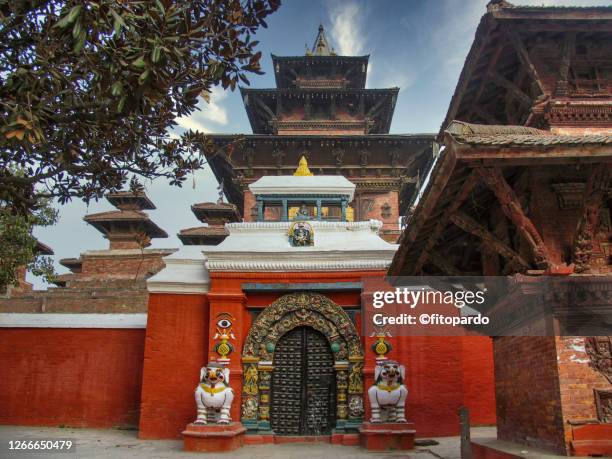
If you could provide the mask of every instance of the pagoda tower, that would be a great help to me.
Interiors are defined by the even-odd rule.
[[[265,175],[291,175],[303,155],[314,175],[342,175],[356,185],[355,195],[346,212],[356,220],[378,219],[383,222],[382,237],[394,243],[400,232],[400,217],[408,213],[412,197],[435,152],[434,134],[388,134],[400,88],[365,89],[369,56],[340,56],[334,51],[321,24],[312,47],[302,56],[272,56],[276,87],[267,89],[240,89],[246,111],[253,131],[252,135],[212,135],[216,145],[214,152],[207,153],[209,162],[229,201],[237,206],[245,221],[256,220],[256,201],[247,186]]]
[[[124,191],[106,194],[106,199],[119,210],[86,215],[83,219],[103,234],[105,238],[109,240],[109,249],[137,249],[148,247],[152,238],[167,238],[167,233],[155,224],[144,211],[156,208],[152,201],[143,193],[136,193],[129,191]]]

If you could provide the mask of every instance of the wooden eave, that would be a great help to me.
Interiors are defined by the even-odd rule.
[[[288,98],[323,97],[328,98],[332,95],[337,95],[341,97],[363,95],[368,98],[373,98],[377,100],[386,99],[378,116],[381,120],[380,128],[372,132],[378,134],[385,134],[389,132],[397,99],[399,88],[360,89],[344,88],[340,89],[336,88],[268,88],[254,89],[241,87],[240,89],[251,128],[255,134],[267,134],[270,130],[271,123],[276,120],[276,112],[273,106],[267,106],[265,115],[261,114],[252,99],[259,98],[272,102],[279,97]],[[309,120],[313,121],[327,121],[325,120]],[[333,119],[328,121],[333,124]]]
[[[581,32],[590,33],[604,32],[608,33],[612,32],[612,7],[517,7],[507,4],[491,4],[487,13],[483,15],[475,33],[475,37],[462,69],[446,115],[438,134],[438,140],[443,141],[445,129],[452,120],[460,119],[464,121],[494,124],[523,124],[531,122],[532,108],[550,95],[551,90],[539,76],[524,46],[525,40],[535,34],[548,33]],[[508,100],[506,96],[511,90],[516,97],[516,101],[523,106],[519,111],[513,108],[507,109]],[[495,110],[500,111],[505,109],[516,115],[517,119],[508,121],[496,118]],[[519,68],[523,71],[524,86],[520,87],[513,79]]]
[[[517,143],[504,147],[486,144],[485,136],[481,135],[481,143],[465,143],[446,131],[445,136],[446,148],[434,164],[430,179],[422,193],[421,197],[409,218],[406,227],[399,240],[399,248],[388,271],[391,276],[416,275],[420,273],[418,262],[427,250],[436,248],[437,241],[429,248],[428,241],[441,217],[449,214],[449,210],[474,169],[480,166],[502,167],[506,170],[516,167],[527,167],[537,165],[600,163],[606,167],[612,167],[612,135],[596,144],[594,136],[585,136],[585,144],[574,143],[549,145],[543,142],[563,136],[541,135],[541,144]],[[473,199],[479,202],[480,207],[488,209],[494,204],[491,193],[481,187],[479,192]],[[445,230],[442,233],[445,244],[449,243]]]
[[[348,65],[361,64],[365,65],[366,72],[359,72],[358,78],[353,78],[354,84],[357,88],[365,88],[369,55],[357,56],[278,56],[271,54],[274,69],[275,81],[277,88],[284,88],[288,86],[281,77],[287,70],[288,66],[302,66],[304,67],[311,66],[315,67],[319,65],[335,65],[340,66],[348,64]],[[278,73],[276,70],[278,64]]]

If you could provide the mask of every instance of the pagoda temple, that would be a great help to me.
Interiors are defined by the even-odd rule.
[[[398,276],[460,276],[464,275],[509,276],[513,285],[510,292],[482,311],[499,324],[493,334],[498,442],[473,441],[474,457],[524,457],[517,452],[528,447],[545,450],[531,453],[588,456],[612,456],[612,327],[612,223],[612,9],[608,7],[524,7],[497,0],[490,2],[479,25],[440,133],[445,148],[432,168],[431,178],[414,206],[388,274]],[[514,451],[508,450],[508,442],[514,443]]]
[[[382,235],[387,241],[395,242],[400,232],[399,218],[407,212],[409,203],[436,151],[433,134],[388,134],[400,88],[365,89],[369,56],[339,56],[331,46],[321,25],[312,47],[302,56],[272,56],[276,87],[269,89],[240,89],[253,134],[247,135],[213,135],[217,148],[207,155],[209,162],[229,201],[238,207],[245,221],[256,219],[257,206],[247,186],[265,175],[291,175],[301,157],[305,156],[312,171],[319,175],[342,175],[356,185],[355,197],[346,208],[350,219],[359,220],[377,219],[383,221]]]

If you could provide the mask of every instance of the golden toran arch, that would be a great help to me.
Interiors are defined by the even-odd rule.
[[[301,292],[284,295],[263,310],[252,325],[246,339],[242,354],[243,372],[243,381],[241,421],[249,431],[270,432],[270,392],[275,348],[278,341],[288,331],[301,326],[309,326],[323,334],[326,338],[334,355],[337,387],[336,430],[354,427],[362,423],[364,408],[364,392],[363,371],[364,357],[360,339],[353,323],[345,311],[330,299],[322,294]]]

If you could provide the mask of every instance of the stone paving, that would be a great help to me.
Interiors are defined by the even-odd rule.
[[[232,459],[368,459],[380,458],[391,459],[459,459],[459,437],[437,438],[439,445],[418,448],[408,453],[389,452],[385,453],[370,453],[358,447],[337,446],[324,443],[290,444],[255,446],[249,446],[230,453],[189,453],[182,451],[182,440],[138,440],[136,431],[108,429],[87,429],[8,426],[0,426],[0,458],[66,459],[79,458],[148,458],[154,459],[175,458],[191,458],[198,457]],[[57,439],[71,439],[76,442],[76,452],[17,452],[8,450],[8,440],[24,440]],[[477,428],[472,430],[472,437],[490,437],[495,435],[495,428]]]

